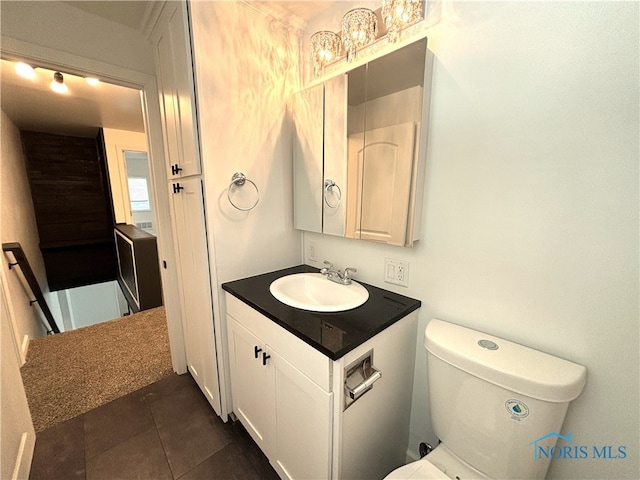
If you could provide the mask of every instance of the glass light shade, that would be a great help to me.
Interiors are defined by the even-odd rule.
[[[375,40],[378,32],[377,19],[376,15],[372,10],[365,8],[356,8],[347,12],[342,19],[342,36],[344,48],[347,52],[347,60],[350,61],[354,59],[358,49],[367,45]]]
[[[324,67],[326,65],[337,59],[340,55],[341,51],[341,43],[339,35],[333,32],[323,30],[313,34],[310,40],[310,45],[311,55],[313,63],[315,76],[317,77],[321,74]]]
[[[422,0],[383,0],[381,14],[386,26],[388,30],[388,42],[394,42],[398,39],[399,33],[403,28],[413,23],[422,17]]]
[[[97,86],[99,83],[99,79],[98,79],[94,77],[85,77],[85,80],[88,85],[93,86]]]

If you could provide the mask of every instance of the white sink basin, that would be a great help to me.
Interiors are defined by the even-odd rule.
[[[301,273],[281,277],[270,284],[270,291],[276,299],[289,306],[305,310],[320,312],[338,312],[356,308],[367,301],[369,293],[365,287],[353,281],[348,285],[343,285],[329,280],[323,275],[319,273]]]

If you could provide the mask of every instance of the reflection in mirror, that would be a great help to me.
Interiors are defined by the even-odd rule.
[[[322,232],[323,169],[323,85],[320,84],[300,92],[293,97],[292,102],[293,122],[295,131],[293,136],[294,180],[294,227],[303,230],[317,232]]]
[[[425,85],[425,78],[430,82],[431,64],[427,65],[427,38],[415,42],[308,89],[296,95],[292,103],[294,126],[294,227],[304,230],[410,247],[419,238],[426,145],[426,120],[428,116],[430,84]]]
[[[329,188],[325,188],[323,211],[323,233],[341,236],[345,236],[345,217],[348,189],[347,183],[346,144],[347,113],[345,108],[347,89],[346,83],[347,75],[341,75],[325,81],[324,158],[324,184],[333,185]]]
[[[419,135],[422,116],[426,46],[426,38],[368,63],[366,73],[359,70],[349,73],[348,138],[348,198],[346,236],[397,245],[412,246],[414,221],[412,208],[416,194],[416,182],[419,146]]]

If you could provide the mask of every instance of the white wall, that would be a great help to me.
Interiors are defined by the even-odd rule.
[[[297,58],[297,39],[278,23],[247,6],[233,2],[195,2],[191,4],[196,61],[197,92],[203,167],[205,177],[207,218],[215,243],[219,283],[300,263],[300,234],[292,226],[292,188],[291,125],[285,103],[296,88]],[[226,197],[233,173],[241,171],[258,186],[260,198],[258,205],[248,213],[233,209]],[[248,182],[233,198],[241,206],[249,206],[254,199],[255,192]]]
[[[2,35],[62,52],[70,53],[98,61],[120,66],[155,76],[152,50],[141,32],[85,12],[64,2],[56,1],[11,1],[3,0],[1,6],[2,16],[1,27]],[[107,39],[103,33],[109,32]]]
[[[639,73],[638,3],[585,2],[444,2],[439,23],[428,29],[429,48],[435,53],[426,192],[422,239],[412,250],[306,233],[304,243],[315,242],[318,263],[327,258],[339,267],[356,266],[361,280],[422,300],[418,338],[410,447],[416,451],[419,441],[435,441],[427,411],[426,364],[421,335],[429,319],[436,317],[500,336],[585,365],[588,370],[587,387],[571,406],[564,428],[581,445],[625,445],[629,456],[621,460],[554,460],[548,478],[638,478],[639,332],[638,323],[638,189]],[[385,256],[410,261],[409,288],[395,287],[382,281]]]
[[[60,299],[60,304],[66,329],[76,329],[115,319],[121,317],[129,312],[126,300],[117,281],[111,281],[68,289],[57,292]]]
[[[34,209],[31,196],[24,155],[19,131],[5,112],[1,111],[1,132],[0,139],[1,149],[0,176],[1,180],[0,191],[1,202],[0,213],[0,238],[3,243],[16,242],[20,243],[43,292],[48,298],[48,285],[42,256],[39,247],[39,238]],[[38,307],[28,304],[35,297],[25,290],[23,277],[19,268],[9,270],[8,263],[13,260],[13,255],[2,253],[2,274],[6,279],[9,296],[7,300],[12,314],[13,327],[24,357],[28,344],[28,339],[40,337],[47,333],[41,320],[41,313]]]
[[[218,288],[214,292],[214,315],[222,324],[216,335],[223,348],[217,354],[228,375],[226,344],[226,309],[221,283],[301,263],[301,234],[293,229],[291,126],[285,103],[297,86],[298,49],[296,36],[281,25],[246,5],[233,2],[211,2],[199,1],[190,3],[195,57],[196,84],[205,193],[205,206],[208,229],[210,254],[215,261],[213,280]],[[260,201],[252,211],[244,212],[234,209],[226,197],[233,173],[242,172],[258,186]],[[232,198],[242,207],[249,207],[255,200],[255,190],[247,183]],[[230,406],[230,388],[223,395]]]
[[[4,281],[0,281],[0,338],[1,342],[0,351],[1,380],[0,391],[2,408],[0,410],[0,479],[27,479],[35,444],[35,433],[20,372],[21,358],[12,341],[13,335],[8,305],[6,301]]]

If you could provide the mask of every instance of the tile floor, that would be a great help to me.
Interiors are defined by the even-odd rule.
[[[276,472],[239,422],[225,424],[213,411],[189,374],[179,375],[174,374],[153,384],[37,434],[34,456],[30,476],[30,480],[81,479],[92,480],[141,479],[149,480],[240,479],[278,479]]]

